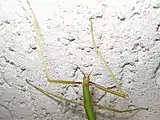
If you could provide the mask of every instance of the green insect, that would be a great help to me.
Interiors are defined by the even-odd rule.
[[[47,68],[46,61],[44,54],[43,46],[41,37],[38,23],[35,15],[28,0],[27,1],[27,2],[33,15],[34,21],[34,25],[37,37],[37,39],[40,51],[40,54],[42,58],[44,69],[46,74],[46,78],[48,82],[53,83],[66,84],[70,84],[74,85],[79,84],[83,86],[83,103],[78,102],[62,97],[40,88],[34,85],[27,80],[26,81],[28,84],[32,86],[39,91],[47,96],[51,98],[56,98],[60,100],[64,101],[68,103],[76,104],[84,107],[86,114],[87,119],[90,120],[96,120],[96,116],[95,114],[94,107],[96,107],[100,109],[107,110],[119,113],[130,112],[136,111],[139,110],[148,110],[148,108],[141,107],[139,108],[130,109],[124,110],[120,110],[107,106],[97,104],[93,104],[92,97],[90,91],[90,86],[93,86],[106,92],[108,92],[117,96],[124,98],[126,98],[126,94],[125,94],[112,71],[106,62],[100,51],[99,51],[97,47],[94,39],[92,17],[88,20],[90,20],[91,31],[92,41],[94,48],[101,59],[103,64],[105,65],[110,74],[114,81],[116,85],[117,90],[113,90],[112,88],[107,88],[90,81],[90,76],[91,72],[88,74],[84,73],[83,82],[77,82],[70,80],[58,80],[50,79]]]

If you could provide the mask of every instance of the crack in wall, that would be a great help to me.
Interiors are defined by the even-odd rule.
[[[160,69],[160,62],[155,69],[153,73],[153,75],[152,79],[155,79],[155,83],[158,87],[159,89],[160,87],[160,82],[159,84],[160,80],[159,82],[160,74],[158,78],[158,72]]]
[[[156,75],[158,71],[160,68],[160,63],[158,63],[158,64],[153,72],[153,76],[152,79],[156,78]]]
[[[13,118],[13,116],[11,110],[9,110],[9,108],[4,105],[0,103],[0,106],[4,108],[8,111],[11,118]]]

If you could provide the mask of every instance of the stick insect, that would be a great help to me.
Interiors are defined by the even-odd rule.
[[[90,77],[91,71],[89,74],[85,73],[83,78],[83,82],[78,82],[71,80],[59,80],[51,79],[48,72],[46,61],[45,57],[44,52],[41,35],[40,30],[36,17],[30,4],[28,0],[27,1],[27,2],[31,11],[34,21],[34,28],[36,33],[37,41],[39,47],[39,51],[42,58],[44,70],[45,72],[47,81],[50,83],[68,84],[73,85],[82,85],[83,87],[83,103],[82,103],[65,98],[52,93],[34,85],[28,80],[26,80],[27,83],[45,95],[51,98],[56,98],[62,101],[64,101],[68,103],[76,104],[81,106],[84,107],[87,119],[90,120],[96,120],[96,116],[95,114],[94,107],[96,107],[100,109],[107,110],[119,113],[130,112],[141,110],[148,110],[148,108],[141,107],[137,108],[123,110],[119,110],[111,107],[93,103],[92,98],[90,91],[90,86],[93,86],[99,89],[104,91],[115,95],[124,98],[128,97],[127,96],[121,87],[117,80],[117,79],[114,74],[110,68],[99,50],[96,45],[95,39],[94,38],[93,27],[93,23],[92,21],[93,17],[89,18],[91,30],[92,43],[95,50],[101,59],[103,63],[109,72],[116,85],[117,90],[113,90],[112,88],[107,88],[101,85],[99,85],[91,81],[90,82]]]

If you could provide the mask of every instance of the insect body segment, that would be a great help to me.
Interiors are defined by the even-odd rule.
[[[93,108],[92,101],[92,97],[90,93],[89,86],[90,78],[90,74],[84,74],[83,81],[83,98],[85,111],[87,116],[88,120],[96,120],[96,118]]]

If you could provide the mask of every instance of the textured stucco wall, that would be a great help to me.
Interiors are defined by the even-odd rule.
[[[130,105],[135,105],[138,107],[149,107],[149,111],[140,111],[131,117],[132,114],[119,114],[108,111],[103,111],[97,110],[97,120],[158,120],[160,117],[160,27],[160,0],[31,0],[30,2],[39,22],[41,29],[43,38],[45,53],[49,70],[50,76],[57,79],[69,79],[78,81],[82,81],[83,73],[82,75],[81,70],[88,73],[93,70],[91,76],[91,80],[97,83],[107,86],[112,86],[113,84],[106,69],[101,63],[99,58],[93,49],[91,42],[89,16],[95,16],[100,17],[94,21],[95,38],[98,45],[108,63],[116,75],[123,88],[129,96],[127,100],[115,96],[108,93],[99,103],[113,106],[119,108],[126,108]],[[45,74],[43,68],[41,57],[38,52],[33,25],[33,21],[31,13],[25,0],[0,0],[0,120],[85,120],[85,114],[83,108],[75,105],[67,105],[58,101],[53,100],[45,96],[26,83],[24,79],[28,79],[34,84],[59,95],[79,101],[82,101],[82,90],[81,86],[73,87],[65,85],[53,84],[46,83]],[[105,93],[96,89],[92,89],[94,101],[102,96]]]

